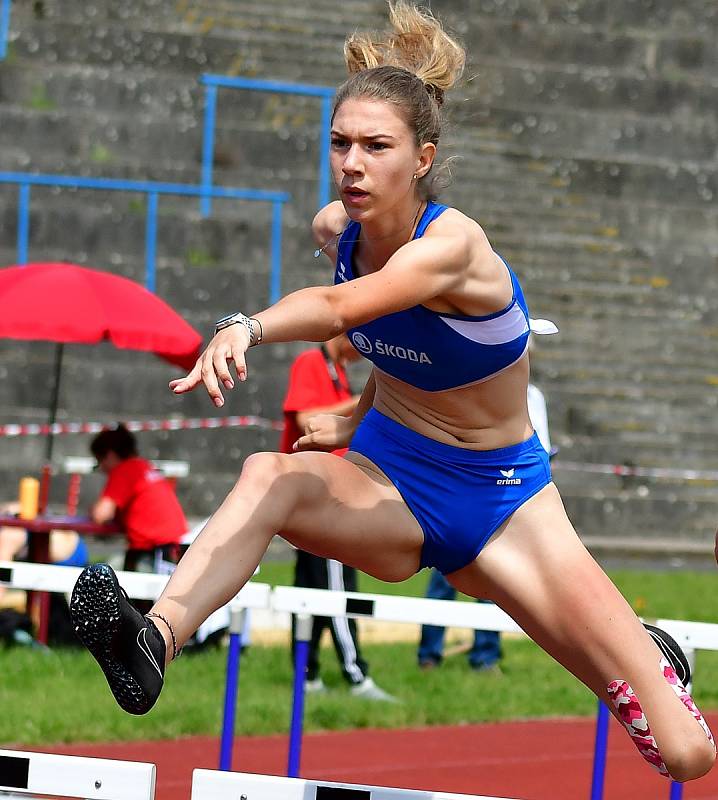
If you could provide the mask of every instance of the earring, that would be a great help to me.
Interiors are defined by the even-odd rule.
[[[414,175],[413,173],[412,179],[415,180],[416,180],[418,176],[417,176],[416,172]]]

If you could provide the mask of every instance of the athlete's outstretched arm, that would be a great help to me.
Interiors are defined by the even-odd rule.
[[[448,235],[429,236],[407,243],[394,254],[382,269],[351,281],[330,286],[313,286],[291,293],[272,306],[252,317],[255,335],[261,332],[262,342],[327,341],[352,328],[382,316],[424,303],[457,287],[463,279],[470,251],[469,238],[460,226],[452,225]],[[228,364],[233,361],[240,382],[247,378],[245,354],[252,340],[249,328],[241,324],[234,324],[219,331],[213,338],[188,375],[170,383],[170,387],[177,395],[190,391],[203,383],[215,406],[222,407],[224,400],[220,385],[226,389],[233,389],[234,383]]]

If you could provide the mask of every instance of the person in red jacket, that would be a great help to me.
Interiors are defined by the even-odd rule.
[[[108,477],[100,496],[91,509],[91,517],[97,524],[117,519],[126,533],[128,547],[124,561],[124,570],[170,573],[179,556],[180,539],[188,530],[186,519],[172,483],[148,461],[139,456],[135,436],[120,423],[116,428],[103,431],[92,440],[90,448],[100,468]]]
[[[343,333],[317,348],[302,352],[291,365],[287,390],[283,406],[285,425],[280,445],[281,452],[292,453],[295,441],[305,434],[313,419],[322,414],[349,416],[355,409],[360,396],[353,394],[344,368],[347,363],[358,360],[360,356]],[[344,678],[350,685],[351,694],[365,699],[391,702],[395,699],[378,686],[368,674],[368,665],[362,656],[355,621],[344,617],[314,617],[308,657],[305,690],[309,692],[324,692],[326,688],[320,675],[319,646],[324,629],[329,628]],[[357,573],[355,569],[332,559],[328,560],[297,548],[294,578],[294,586],[341,591],[357,591]],[[295,619],[292,623],[292,651],[295,644]],[[346,452],[344,448],[334,452],[340,457]]]

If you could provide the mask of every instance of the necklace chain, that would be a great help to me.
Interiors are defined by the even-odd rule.
[[[341,231],[331,237],[322,247],[315,250],[313,254],[315,258],[319,258],[321,255],[332,242],[339,239],[344,231]],[[422,200],[412,222],[410,236],[407,242],[411,240],[415,230],[419,216],[424,204]],[[395,234],[394,233],[372,240],[373,241],[380,241],[389,238]],[[359,239],[355,239],[344,243],[347,244],[354,244],[360,241]]]

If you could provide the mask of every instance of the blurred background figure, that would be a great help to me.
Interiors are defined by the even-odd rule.
[[[115,520],[125,532],[127,543],[123,569],[130,571],[151,572],[157,574],[171,574],[181,555],[181,541],[189,528],[173,484],[147,460],[140,457],[135,436],[121,423],[116,428],[103,431],[92,440],[90,448],[100,470],[107,475],[107,480],[98,500],[93,504],[90,515],[95,523],[102,524]],[[137,606],[143,612],[152,606],[151,601],[138,601]]]
[[[103,431],[92,440],[90,448],[100,470],[107,475],[107,481],[98,500],[92,505],[91,516],[96,523],[101,524],[116,520],[124,530],[127,540],[127,548],[124,561],[124,570],[168,573],[179,560],[181,539],[188,530],[186,519],[172,483],[148,461],[139,456],[135,436],[121,423],[116,428]]]
[[[283,406],[285,425],[280,446],[282,452],[291,453],[294,442],[303,434],[310,419],[319,414],[352,415],[360,396],[353,393],[345,369],[346,364],[358,360],[359,356],[346,335],[342,334],[319,347],[301,353],[291,365],[288,386]],[[368,664],[362,656],[355,619],[314,617],[309,652],[305,690],[309,692],[321,692],[327,690],[320,674],[320,640],[325,629],[329,629],[344,677],[350,685],[351,694],[372,700],[383,701],[394,701],[393,697],[380,688],[369,675]],[[339,591],[357,591],[357,571],[334,560],[322,558],[297,549],[293,585],[306,588],[329,589]],[[292,653],[295,645],[295,619],[292,623]],[[334,455],[342,456],[347,450],[337,450]]]

